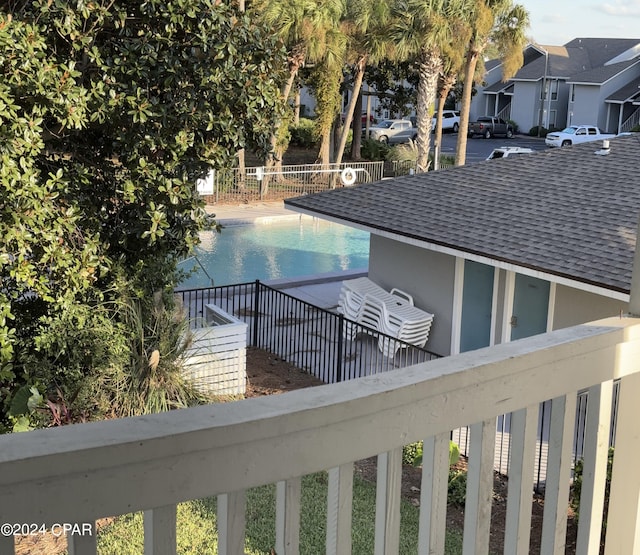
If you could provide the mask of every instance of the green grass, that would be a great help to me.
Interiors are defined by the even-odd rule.
[[[177,528],[178,554],[217,555],[216,498],[208,498],[178,505]],[[322,472],[302,478],[302,503],[300,533],[300,553],[312,555],[325,553],[327,478],[327,474]],[[275,546],[275,485],[270,485],[252,489],[247,492],[246,529],[245,551],[249,555],[269,555]],[[374,547],[375,503],[375,485],[355,476],[353,494],[352,549],[353,555],[367,555],[373,553]],[[142,513],[121,516],[100,531],[98,538],[98,551],[99,555],[143,554],[143,534]],[[419,510],[403,499],[401,505],[401,538],[400,553],[409,555],[417,552]],[[462,553],[462,534],[448,530],[445,554],[450,555]]]

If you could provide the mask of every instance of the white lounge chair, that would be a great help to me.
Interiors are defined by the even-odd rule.
[[[374,327],[386,335],[393,337],[405,343],[423,347],[427,342],[434,315],[414,306],[398,305],[390,308],[378,299],[370,295],[364,295],[361,318],[367,321],[367,325]],[[398,342],[391,341],[382,336],[379,340],[379,346],[386,356],[393,356],[402,345]]]

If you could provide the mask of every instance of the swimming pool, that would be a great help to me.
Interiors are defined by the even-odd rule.
[[[250,225],[237,225],[225,227],[220,234],[213,231],[201,233],[201,242],[196,251],[196,256],[181,263],[180,267],[185,270],[195,269],[195,273],[180,284],[179,289],[186,289],[212,286],[208,275],[213,279],[215,286],[249,282],[258,279],[264,281],[313,275],[324,273],[367,268],[369,255],[369,233],[341,225],[313,218],[303,217],[295,219]]]

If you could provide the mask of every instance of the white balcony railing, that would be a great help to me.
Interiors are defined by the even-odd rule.
[[[553,399],[541,553],[564,553],[576,392],[589,387],[589,398],[582,493],[577,553],[599,553],[613,379],[621,379],[613,475],[608,517],[606,553],[634,553],[637,548],[640,481],[637,465],[638,436],[636,399],[640,398],[640,319],[613,318],[364,378],[270,397],[202,407],[150,416],[78,425],[0,437],[0,523],[93,523],[97,518],[145,510],[145,553],[167,554],[176,552],[176,502],[218,495],[219,554],[244,553],[245,490],[259,485],[277,482],[276,553],[298,553],[297,527],[304,508],[300,503],[300,477],[322,470],[329,470],[326,553],[346,555],[351,552],[353,462],[378,454],[375,554],[398,554],[402,445],[425,439],[420,508],[419,553],[444,553],[449,431],[471,424],[471,437],[463,552],[487,555],[488,549],[496,416],[513,411],[505,553],[528,553],[538,403]],[[96,553],[95,535],[73,535],[70,540],[70,553]],[[0,536],[0,553],[13,553],[13,538]]]

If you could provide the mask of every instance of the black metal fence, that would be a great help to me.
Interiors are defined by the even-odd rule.
[[[320,308],[260,282],[256,281],[242,284],[176,291],[193,325],[204,322],[205,305],[214,304],[229,314],[248,324],[248,345],[266,350],[291,363],[328,384],[400,368],[441,357],[430,351],[408,344],[352,321],[339,314]],[[539,414],[534,489],[539,492],[545,489],[549,432],[551,416],[551,400],[541,404]],[[511,414],[497,418],[495,470],[508,476],[510,445]],[[583,456],[588,397],[588,391],[578,392],[575,430],[573,444],[574,462]],[[469,455],[469,427],[452,431],[452,438],[459,446],[464,457]],[[614,444],[619,384],[614,385],[610,445]],[[386,344],[396,353],[393,357],[384,356],[381,347]]]
[[[428,350],[409,344],[348,319],[341,315],[318,307],[260,282],[255,282],[209,288],[176,291],[192,324],[197,326],[203,319],[206,304],[214,304],[229,314],[248,324],[248,345],[266,350],[293,364],[328,384],[405,367],[440,357]],[[384,356],[382,347],[387,352],[393,352],[395,356]]]

